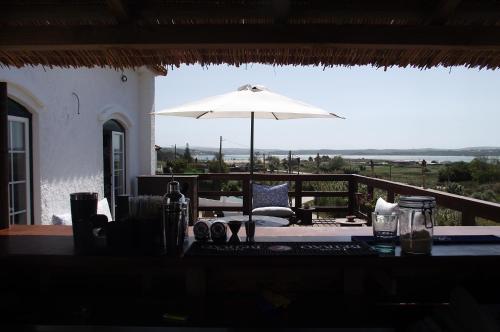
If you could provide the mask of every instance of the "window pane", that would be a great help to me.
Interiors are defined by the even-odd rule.
[[[13,194],[14,200],[14,211],[18,211],[27,209],[26,204],[26,183],[18,183],[20,184],[15,184],[13,185],[14,189],[14,196]]]
[[[12,153],[14,154],[9,154],[12,156],[13,160],[13,169],[12,171],[14,172],[13,177],[13,181],[21,181],[26,180],[26,154],[24,153]]]
[[[123,150],[123,143],[122,136],[118,134],[113,134],[113,151],[116,152],[122,152]]]
[[[14,224],[18,224],[25,225],[27,224],[27,215],[24,211],[23,213],[21,213],[14,215]]]
[[[25,127],[24,123],[13,121],[12,122],[12,129],[11,127],[12,133],[12,139],[11,146],[12,150],[17,150],[17,151],[21,150],[21,151],[25,149],[25,133],[24,131]]]
[[[123,163],[121,159],[120,155],[115,154],[114,159],[114,168],[115,170],[119,170],[123,169]]]

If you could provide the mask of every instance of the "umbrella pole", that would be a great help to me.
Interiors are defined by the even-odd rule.
[[[251,139],[250,146],[250,176],[249,185],[250,183],[249,190],[249,222],[252,222],[253,199],[253,183],[254,161],[254,112],[251,112],[251,132],[250,141]]]
[[[246,242],[254,242],[255,228],[255,223],[252,219],[253,199],[253,171],[254,163],[253,156],[254,152],[253,148],[254,138],[254,112],[251,112],[251,127],[250,162],[250,167],[249,190],[249,220],[245,223],[246,235]]]

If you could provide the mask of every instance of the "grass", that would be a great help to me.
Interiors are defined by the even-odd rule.
[[[379,178],[408,184],[416,186],[422,186],[423,182],[422,168],[419,166],[400,166],[396,165],[392,166],[386,165],[378,165],[374,167],[374,173],[375,177]],[[439,165],[429,165],[425,174],[426,187],[433,188],[437,186],[438,182],[438,174],[440,169],[445,166]],[[360,172],[359,174],[367,176],[372,176],[371,169],[367,168],[366,170]]]

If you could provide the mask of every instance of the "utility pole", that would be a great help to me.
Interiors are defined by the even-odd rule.
[[[298,166],[297,174],[300,174],[300,157],[297,158]]]
[[[219,173],[222,173],[223,166],[222,161],[222,136],[220,136],[219,153]]]
[[[288,174],[291,174],[292,173],[291,168],[292,170],[291,159],[291,153],[292,153],[290,149],[288,157]]]
[[[174,160],[176,160],[177,153],[176,150],[176,144],[174,144]]]

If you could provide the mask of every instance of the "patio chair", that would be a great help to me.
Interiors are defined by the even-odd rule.
[[[278,217],[289,219],[290,223],[295,223],[295,212],[289,207],[288,190],[288,183],[272,186],[253,183],[253,205],[252,214],[256,215]]]

